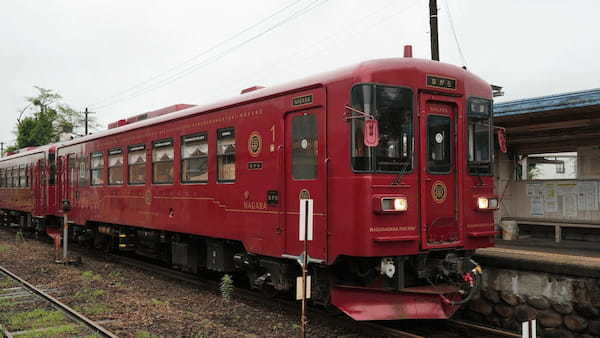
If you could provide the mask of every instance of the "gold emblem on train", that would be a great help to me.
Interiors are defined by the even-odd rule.
[[[262,139],[260,133],[256,131],[255,131],[250,134],[248,141],[248,150],[251,156],[256,157],[260,154],[262,147]]]
[[[302,189],[299,194],[299,199],[310,199],[310,194],[308,190],[306,189]]]
[[[146,190],[144,196],[144,201],[146,205],[151,205],[153,197],[152,194],[151,190]]]
[[[439,204],[443,203],[446,200],[447,196],[447,188],[445,184],[441,181],[437,181],[433,183],[431,190],[432,197],[435,202]]]

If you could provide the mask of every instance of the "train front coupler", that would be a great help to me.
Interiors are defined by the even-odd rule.
[[[468,256],[459,256],[452,252],[441,259],[435,259],[429,262],[428,267],[433,269],[429,269],[425,278],[432,286],[441,285],[452,286],[456,291],[449,294],[440,295],[444,302],[453,305],[461,305],[469,301],[480,287],[482,270],[478,263],[477,263]]]

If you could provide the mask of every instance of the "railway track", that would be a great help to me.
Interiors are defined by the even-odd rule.
[[[427,338],[433,337],[438,338],[490,338],[494,337],[503,338],[518,338],[522,336],[516,333],[457,320],[442,321],[438,320],[430,321],[424,325],[428,321],[411,320],[407,321],[377,322],[351,322],[357,326],[364,335],[372,337]],[[218,292],[219,286],[218,281],[201,278],[191,274],[164,267],[133,258],[119,255],[111,255],[112,259],[120,263],[146,271],[156,273],[160,275],[189,283],[193,285]],[[242,288],[236,288],[234,294],[245,299],[271,306],[275,305],[293,311],[298,311],[299,307],[296,302],[278,298],[267,298],[255,291]],[[309,312],[314,315],[327,316],[332,320],[343,321],[332,312],[319,308],[311,308]],[[349,323],[342,323],[343,326]]]
[[[118,337],[107,330],[43,291],[29,283],[4,267],[0,266],[0,335],[7,338],[23,336],[79,336]]]

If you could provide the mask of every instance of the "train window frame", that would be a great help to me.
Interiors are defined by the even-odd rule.
[[[451,173],[456,163],[455,155],[453,151],[455,147],[453,144],[453,140],[455,143],[455,138],[452,132],[453,126],[454,123],[454,129],[456,129],[456,124],[453,117],[447,115],[431,114],[427,114],[426,123],[426,137],[424,141],[426,145],[426,159],[425,163],[426,167],[428,173],[438,175],[446,175]],[[450,142],[449,143],[449,152],[448,171],[432,170],[430,166],[430,158],[429,160],[430,152],[430,134],[429,121],[430,117],[444,118],[449,120],[448,127],[449,125],[449,137],[447,138]],[[453,133],[456,134],[456,131]]]
[[[90,177],[88,173],[89,167],[88,168],[89,164],[88,158],[90,157],[83,155],[82,154],[79,158],[79,171],[78,186],[81,187],[86,187],[90,185]]]
[[[318,157],[319,135],[319,123],[317,114],[309,112],[292,117],[292,126],[291,139],[292,137],[291,153],[292,179],[295,181],[301,181],[314,180],[318,179]],[[297,129],[304,130],[307,128],[296,128],[295,122],[308,117],[314,120],[314,125],[310,128],[313,133],[312,135],[304,134],[296,135]],[[300,169],[307,167],[298,163],[309,157],[304,154],[312,155],[310,166],[310,175],[306,175],[309,171]],[[307,140],[310,136],[314,140]],[[308,141],[303,145],[304,141]]]
[[[57,157],[55,152],[49,150],[48,155],[48,164],[49,162],[48,169],[48,185],[50,186],[54,186],[56,182],[57,164],[56,166]]]
[[[202,132],[189,135],[185,135],[181,137],[180,152],[181,163],[180,168],[180,179],[182,184],[204,184],[208,183],[209,177],[209,147],[208,132]],[[205,160],[206,171],[202,174],[200,176],[206,175],[205,179],[196,180],[186,179],[187,170],[186,169],[186,161],[201,160],[201,158]],[[184,152],[187,144],[192,142],[201,142],[205,145],[206,153],[205,155],[191,156],[186,156]]]
[[[146,185],[146,166],[148,161],[147,157],[146,146],[145,144],[136,144],[134,145],[129,145],[127,149],[128,149],[127,154],[127,164],[128,169],[127,185]],[[132,173],[132,169],[135,167],[141,167],[142,178],[141,180],[131,181],[135,177]],[[144,159],[142,163],[137,162],[131,163],[131,156],[135,156],[135,155],[140,152],[143,154],[140,158]]]
[[[94,152],[90,153],[89,159],[90,163],[89,167],[90,177],[90,186],[103,186],[105,183],[103,175],[104,163],[104,153],[100,151],[101,152]],[[96,167],[93,166],[94,160],[96,158],[100,158],[100,166]],[[95,183],[94,176],[94,172],[99,172],[98,179],[99,179],[99,183]]]
[[[399,170],[383,170],[377,169],[376,156],[372,153],[376,151],[371,148],[369,159],[369,169],[364,170],[360,169],[356,169],[353,158],[353,154],[355,141],[353,133],[353,126],[358,119],[349,119],[348,123],[349,127],[349,162],[350,170],[356,174],[395,174],[404,176],[413,173],[415,169],[415,131],[417,124],[417,114],[415,110],[417,99],[413,88],[403,85],[395,85],[376,82],[362,82],[353,84],[349,92],[349,105],[353,107],[353,94],[356,87],[368,85],[373,87],[373,92],[375,96],[377,87],[399,88],[407,91],[410,95],[410,127],[407,131],[405,141],[402,136],[401,141],[407,149],[401,153],[406,153],[407,161],[399,162],[409,164],[407,169],[406,165],[401,166]],[[372,104],[376,107],[376,101]]]
[[[11,170],[12,172],[12,187],[14,188],[18,188],[19,186],[19,179],[18,170],[18,166],[13,166]]]
[[[493,107],[493,103],[491,99],[480,97],[472,96],[467,99],[465,111],[466,118],[465,119],[465,149],[466,171],[469,176],[493,176],[494,172],[494,152],[493,145],[494,147]],[[488,173],[472,172],[474,161],[470,161],[471,140],[469,137],[469,129],[472,116],[471,108],[471,104],[477,102],[477,101],[486,103],[489,108],[489,115],[488,119],[489,127],[488,154],[489,154]]]
[[[224,128],[217,129],[216,155],[217,163],[217,183],[235,183],[237,176],[236,153],[237,152],[236,145],[236,135],[234,127],[228,127]],[[222,166],[226,164],[230,164],[233,163],[233,179],[227,178],[223,179],[222,176]],[[233,143],[224,144],[227,146],[233,145],[233,155],[230,153],[224,153],[228,150],[224,148],[222,154],[220,150],[223,145],[223,140],[227,138],[233,138]],[[233,161],[226,163],[220,163],[228,157],[233,156]]]
[[[121,148],[113,148],[108,151],[108,185],[115,186],[124,185],[124,174],[123,169],[124,165],[123,160],[124,162],[124,156],[123,152]],[[112,169],[120,169],[120,181],[113,182],[113,172],[116,171]],[[111,164],[111,160],[115,157],[120,157],[120,165]]]
[[[168,138],[166,139],[157,140],[152,142],[152,183],[159,185],[169,185],[174,183],[176,175],[175,174],[175,169],[175,153],[174,142],[172,138]],[[170,172],[170,180],[160,181],[156,180],[155,176],[157,172],[156,167],[167,163],[171,163]],[[155,160],[155,150],[169,147],[171,148],[171,159],[167,160]],[[168,175],[165,177],[169,177]]]
[[[4,168],[0,168],[0,188],[3,188],[4,186]]]

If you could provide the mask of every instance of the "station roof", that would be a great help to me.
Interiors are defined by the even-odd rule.
[[[516,100],[494,104],[494,113],[495,125],[506,128],[507,139],[509,148],[512,152],[527,154],[545,152],[554,152],[575,151],[579,146],[600,145],[600,88],[589,90]]]

